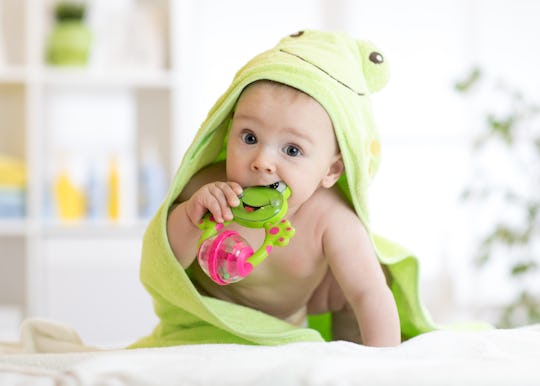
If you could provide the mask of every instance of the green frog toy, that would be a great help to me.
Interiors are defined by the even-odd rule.
[[[240,198],[240,203],[237,207],[231,208],[234,218],[231,220],[244,227],[265,229],[265,238],[258,250],[254,251],[244,238],[234,231],[223,229],[232,222],[217,223],[209,212],[201,221],[199,225],[203,232],[199,241],[198,260],[201,267],[213,281],[221,285],[225,285],[239,281],[249,275],[253,269],[268,257],[274,246],[286,246],[295,232],[289,221],[284,219],[288,208],[287,200],[291,194],[291,189],[282,182],[278,182],[269,186],[257,186],[245,188]]]

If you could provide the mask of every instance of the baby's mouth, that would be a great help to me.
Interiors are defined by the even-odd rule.
[[[278,181],[268,185],[259,185],[262,187],[270,188],[278,191],[282,193],[284,192],[287,186],[283,181]],[[243,193],[242,193],[238,195],[238,198],[241,199],[243,198]]]
[[[284,192],[287,186],[283,181],[278,181],[271,184],[267,185],[267,187],[278,191],[282,193]]]

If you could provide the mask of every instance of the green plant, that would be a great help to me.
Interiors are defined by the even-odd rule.
[[[540,106],[519,90],[511,87],[503,82],[490,79],[479,69],[475,67],[463,81],[456,83],[455,87],[458,92],[467,96],[475,114],[480,114],[482,122],[473,142],[473,164],[477,170],[476,175],[463,192],[462,199],[479,207],[492,208],[488,225],[480,238],[475,258],[475,264],[480,269],[494,262],[504,265],[508,279],[515,291],[513,299],[500,310],[497,325],[501,328],[540,322],[540,295],[537,284],[540,271]],[[489,105],[481,107],[484,102]]]

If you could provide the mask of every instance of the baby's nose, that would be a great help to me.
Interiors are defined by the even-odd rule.
[[[271,156],[264,151],[261,151],[256,157],[253,161],[250,168],[254,171],[268,173],[275,173],[275,165],[271,158]]]

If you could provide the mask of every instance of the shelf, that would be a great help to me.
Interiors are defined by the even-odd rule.
[[[16,236],[24,236],[27,234],[28,226],[28,221],[25,219],[4,219],[0,218],[0,237],[9,236],[7,237]]]
[[[104,220],[102,221],[83,221],[70,223],[64,222],[48,222],[43,225],[43,235],[49,237],[86,237],[91,238],[95,237],[108,238],[131,237],[142,237],[147,225],[148,220],[137,220],[133,222],[126,223],[120,222],[119,223]]]
[[[88,69],[66,68],[58,68],[48,67],[43,70],[42,77],[43,84],[52,85],[63,85],[89,87],[145,87],[170,88],[175,83],[176,75],[172,72],[164,70],[163,71],[115,70],[106,72],[97,70]]]
[[[117,303],[110,298],[109,284],[101,294],[94,291],[108,274],[112,283],[131,281],[138,292],[129,290],[133,305],[137,307],[149,298],[138,281],[138,265],[143,236],[156,203],[166,192],[156,192],[164,182],[155,178],[162,173],[168,180],[177,165],[172,163],[172,154],[178,154],[178,135],[182,121],[179,117],[183,82],[180,64],[179,17],[183,17],[175,0],[131,1],[110,6],[107,2],[88,2],[94,18],[88,21],[94,32],[93,54],[86,66],[74,67],[45,65],[45,52],[54,21],[51,12],[54,1],[30,0],[0,0],[2,50],[0,58],[0,153],[24,162],[25,177],[24,212],[1,212],[6,217],[0,217],[0,336],[18,326],[22,318],[38,315],[67,322],[81,313],[70,305],[72,300],[77,304],[91,293],[92,299],[84,304],[90,314],[98,314],[104,307],[117,308]],[[61,180],[62,203],[79,215],[60,215],[55,187],[62,172],[69,177]],[[137,325],[129,314],[110,316],[120,326],[110,334],[121,337],[125,325]],[[72,326],[79,330],[89,329],[91,334],[100,334],[94,322],[84,317]],[[113,191],[119,212],[117,221],[109,220],[107,207]],[[81,218],[75,222],[65,222],[66,217]],[[5,315],[9,316],[10,324],[2,324]],[[80,210],[81,201],[87,210]],[[149,183],[147,175],[154,177]]]
[[[39,229],[42,234],[46,236],[55,236],[78,237],[82,236],[97,237],[118,237],[135,235],[142,236],[149,220],[142,219],[131,222],[94,221],[82,221],[73,223],[56,221],[47,222],[38,227],[33,227],[34,230]],[[29,234],[31,226],[29,221],[25,219],[0,219],[0,238],[5,237],[23,237]]]
[[[167,89],[172,87],[179,79],[178,75],[170,71],[164,70],[149,71],[143,70],[127,70],[103,71],[88,69],[47,67],[39,72],[35,70],[31,72],[24,68],[20,67],[0,67],[0,84],[23,84],[30,83],[52,85],[63,85],[89,87],[135,87],[162,88]]]
[[[4,66],[0,66],[0,83],[8,84],[12,84],[25,83],[27,80],[27,72],[26,68],[21,67],[17,66],[10,66],[6,67]]]

